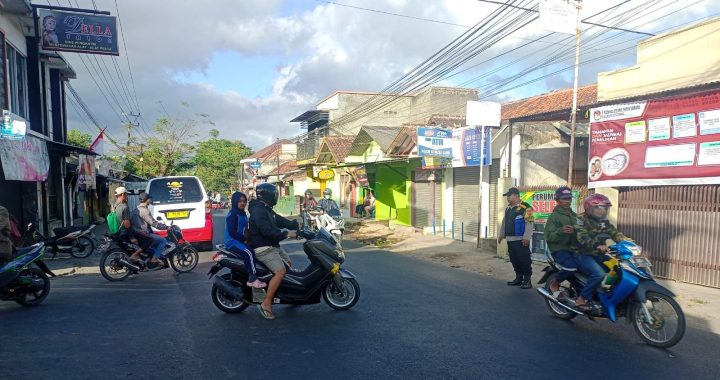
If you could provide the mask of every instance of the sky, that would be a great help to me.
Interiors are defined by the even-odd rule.
[[[98,8],[119,15],[123,33],[119,58],[63,53],[78,74],[71,83],[100,122],[119,143],[124,143],[127,131],[122,127],[124,114],[141,114],[141,137],[151,131],[150,123],[165,115],[206,120],[199,125],[199,138],[206,138],[210,128],[218,128],[221,138],[240,140],[257,151],[278,138],[292,137],[302,132],[299,125],[288,121],[307,110],[314,109],[318,101],[338,90],[379,91],[422,62],[499,6],[475,0],[339,0],[333,2],[309,0],[152,0],[94,0]],[[478,89],[488,100],[509,101],[572,86],[572,69],[548,75],[573,65],[572,54],[561,62],[534,71],[496,90],[497,83],[541,61],[557,48],[574,49],[574,36],[555,33],[510,53],[508,51],[548,33],[534,22],[515,32],[458,69],[477,66],[436,84],[447,86],[461,85]],[[593,17],[590,21],[614,23],[623,28],[655,33],[720,14],[720,2],[712,0],[632,0],[609,12]],[[635,65],[635,44],[648,36],[584,25],[579,84],[594,83],[599,72]],[[594,1],[585,0],[581,17],[589,16],[625,0]],[[70,128],[98,133],[73,107],[69,107]],[[60,4],[92,8],[92,0],[60,0]],[[636,16],[630,10],[636,6],[642,12]],[[524,0],[532,6],[536,0]],[[113,87],[115,96],[105,87]]]

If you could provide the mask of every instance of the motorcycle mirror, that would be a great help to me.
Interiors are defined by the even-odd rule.
[[[156,219],[156,220],[161,221],[162,221],[162,219],[159,215]]]

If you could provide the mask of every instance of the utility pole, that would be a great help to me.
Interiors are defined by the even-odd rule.
[[[144,177],[144,159],[143,152],[144,144],[141,143],[140,146],[140,156],[139,160],[141,164],[141,177]]]
[[[573,181],[574,161],[575,142],[577,110],[578,82],[579,72],[580,44],[581,28],[580,23],[581,1],[575,1],[574,4],[577,10],[576,25],[576,50],[575,54],[574,77],[573,98],[572,103],[571,120],[570,146],[568,168],[568,186],[572,186]]]
[[[276,138],[277,149],[276,162],[276,169],[277,179],[276,177],[277,183],[281,182],[279,181],[280,175],[280,154],[281,148],[280,139]],[[278,186],[278,191],[281,191],[279,190],[280,188],[278,184]]]

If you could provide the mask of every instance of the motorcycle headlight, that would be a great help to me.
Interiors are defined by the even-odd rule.
[[[631,252],[633,256],[640,256],[642,253],[642,248],[643,247],[635,245],[637,246],[628,247],[629,251]]]

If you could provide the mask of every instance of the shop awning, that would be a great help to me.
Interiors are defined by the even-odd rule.
[[[84,148],[73,145],[63,143],[47,140],[47,146],[50,154],[57,153],[66,155],[73,154],[81,154],[97,156],[98,154],[86,148]]]

